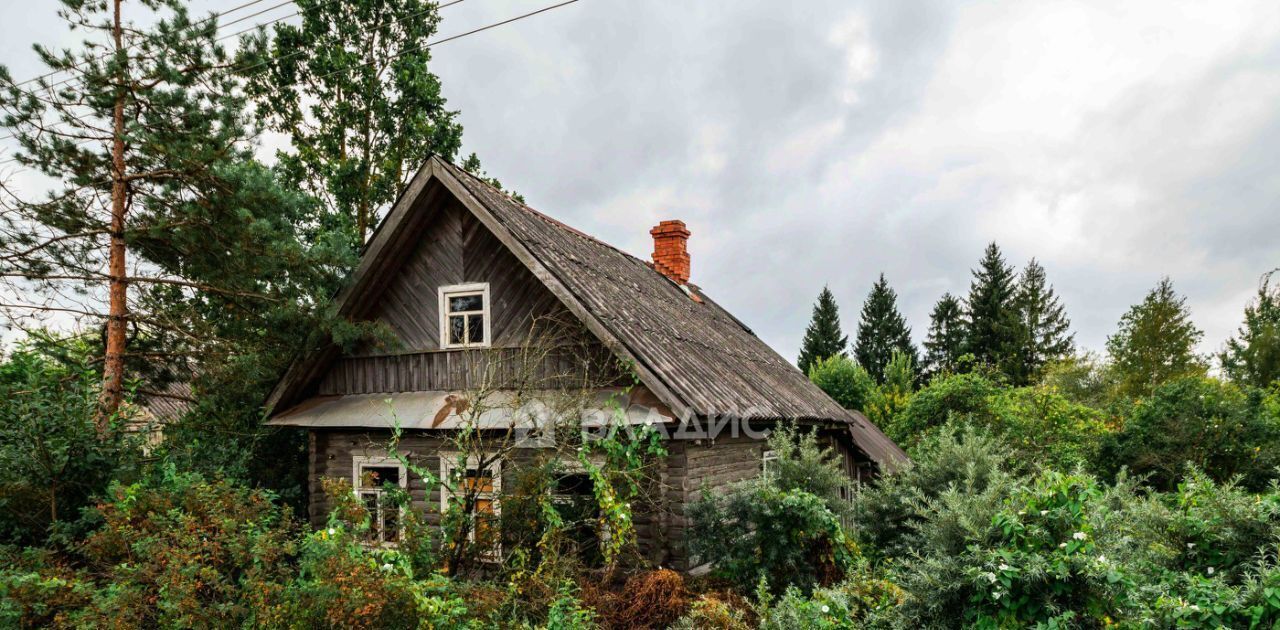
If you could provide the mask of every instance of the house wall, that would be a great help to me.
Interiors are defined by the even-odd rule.
[[[511,388],[602,387],[624,379],[612,354],[472,215],[451,198],[421,228],[416,244],[367,310],[366,319],[381,323],[390,334],[390,340],[366,343],[346,356],[339,357],[319,376],[314,395],[328,395]],[[489,284],[490,347],[479,349],[440,349],[439,287],[471,283]]]
[[[679,569],[692,569],[684,540],[689,525],[684,507],[699,497],[704,487],[716,491],[760,474],[765,442],[744,437],[699,441],[671,440],[664,443],[669,455],[657,465],[656,485],[644,493],[648,498],[632,508],[641,556],[649,563]],[[322,478],[351,480],[353,456],[384,456],[389,433],[337,430],[312,430],[310,446],[311,498],[309,516],[313,526],[324,526],[333,505],[323,490]],[[448,444],[440,436],[416,434],[402,437],[400,450],[416,463],[435,473],[439,471],[439,450]],[[439,524],[440,490],[438,486],[428,488],[420,477],[409,472],[408,485],[413,509],[426,516],[428,523]],[[839,432],[827,432],[822,437],[848,464],[852,477],[859,468],[870,469],[866,459],[854,450]],[[508,484],[515,467],[532,459],[538,453],[532,449],[520,449],[516,456],[524,459],[503,467],[504,484]]]

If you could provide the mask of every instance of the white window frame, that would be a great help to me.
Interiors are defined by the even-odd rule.
[[[456,495],[446,482],[455,481],[453,473],[457,469],[461,454],[457,452],[440,452],[440,513],[445,515],[449,506],[449,501]],[[492,480],[492,490],[485,493],[478,493],[477,498],[488,499],[493,507],[493,516],[495,520],[495,526],[500,527],[501,507],[500,499],[502,475],[502,459],[496,459],[485,468]],[[500,561],[502,557],[501,534],[499,530],[499,539],[494,549],[484,550],[480,559],[487,561]],[[473,455],[467,457],[466,469],[480,468],[480,456]],[[468,533],[468,542],[475,543],[476,528],[474,522]]]
[[[362,484],[363,470],[367,467],[393,467],[398,469],[398,486],[403,489],[408,489],[407,470],[402,461],[389,455],[355,455],[352,459],[352,484],[354,495],[360,503],[364,505],[362,493],[373,492],[377,497],[377,510],[371,515],[371,522],[376,527],[378,544],[394,544],[399,541],[403,530],[403,521],[405,514],[405,507],[401,507],[396,519],[397,529],[393,536],[388,537],[386,532],[382,531],[383,519],[383,509],[382,500],[385,490],[380,487],[376,488],[364,488]]]
[[[779,460],[779,457],[776,451],[767,449],[762,452],[761,461],[761,469],[762,475],[768,475],[776,472],[776,465]]]
[[[492,326],[490,292],[488,283],[469,283],[455,285],[441,286],[438,291],[439,313],[440,347],[444,349],[463,348],[476,348],[489,347],[491,343]],[[459,296],[479,294],[482,299],[482,309],[478,311],[465,311],[459,314],[464,315],[464,321],[471,315],[480,314],[484,325],[484,332],[482,342],[469,342],[468,329],[464,327],[463,343],[449,343],[449,318],[450,314],[448,310],[449,298]]]

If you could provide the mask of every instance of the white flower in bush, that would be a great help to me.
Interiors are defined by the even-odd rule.
[[[1083,541],[1087,537],[1086,533],[1082,532],[1076,532],[1072,535],[1074,539]]]

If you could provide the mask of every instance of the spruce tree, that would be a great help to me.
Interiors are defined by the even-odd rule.
[[[1225,348],[1217,355],[1226,375],[1237,383],[1262,388],[1268,387],[1280,380],[1280,288],[1270,285],[1273,272],[1264,276],[1254,302],[1244,308],[1245,319],[1236,336],[1228,340]]]
[[[886,368],[892,359],[895,349],[910,358],[912,366],[918,363],[918,355],[910,337],[911,331],[898,309],[896,292],[889,286],[882,272],[863,305],[854,348],[854,357],[879,384],[884,382]]]
[[[953,373],[958,371],[960,359],[965,351],[966,331],[963,306],[959,300],[949,293],[945,293],[934,306],[930,316],[930,327],[924,344],[925,354],[922,368],[926,379],[941,373]]]
[[[1020,275],[1014,301],[1017,317],[1017,341],[1014,351],[1006,356],[1004,371],[1017,386],[1031,383],[1039,374],[1047,363],[1070,356],[1074,349],[1074,336],[1070,331],[1070,322],[1052,286],[1047,284],[1045,269],[1033,258]]]
[[[818,362],[833,356],[845,356],[848,339],[841,329],[838,307],[831,292],[825,285],[814,306],[811,321],[805,332],[797,364],[801,371],[808,375],[811,367]]]
[[[987,247],[977,269],[972,271],[973,277],[967,302],[966,325],[967,330],[966,351],[972,354],[977,362],[998,368],[1017,345],[1017,313],[1014,301],[1016,288],[1014,270],[1006,262],[998,246],[993,241]]]
[[[1106,345],[1109,356],[1119,377],[1118,386],[1121,394],[1133,397],[1148,396],[1160,384],[1181,376],[1204,373],[1205,365],[1194,349],[1204,335],[1192,322],[1185,298],[1176,293],[1170,280],[1166,276],[1147,294],[1142,303],[1133,306],[1121,318],[1118,331],[1107,339]]]

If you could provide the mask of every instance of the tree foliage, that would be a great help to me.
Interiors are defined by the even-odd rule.
[[[1205,365],[1196,352],[1196,346],[1204,335],[1192,322],[1186,298],[1177,294],[1169,278],[1164,278],[1147,295],[1141,303],[1133,306],[1121,318],[1117,332],[1108,338],[1106,344],[1108,355],[1119,377],[1118,387],[1125,396],[1137,397],[1149,395],[1157,386],[1179,377],[1204,373]]]
[[[355,246],[362,244],[377,222],[377,212],[396,198],[417,168],[433,153],[454,161],[461,145],[462,127],[456,120],[458,111],[448,110],[439,79],[430,70],[431,51],[424,45],[436,32],[440,20],[435,4],[424,0],[364,0],[336,3],[325,0],[299,0],[300,24],[281,23],[275,27],[274,39],[262,33],[240,64],[249,81],[259,114],[273,129],[289,135],[293,149],[279,153],[280,165],[291,181],[322,201],[333,211],[327,220],[340,225]]]
[[[1235,337],[1230,338],[1218,356],[1224,371],[1232,380],[1255,387],[1265,388],[1280,380],[1280,286],[1271,286],[1274,271],[1264,276],[1253,303],[1245,307],[1244,321]]]
[[[987,246],[977,269],[972,271],[973,278],[966,304],[967,352],[972,354],[977,362],[994,367],[1003,365],[1017,345],[1018,337],[1018,320],[1015,302],[1017,287],[1014,269],[1008,264],[996,243],[992,242]]]
[[[840,329],[839,311],[833,295],[825,285],[818,297],[813,309],[812,317],[802,340],[801,349],[797,364],[801,371],[807,375],[816,362],[834,356],[845,356],[849,338]]]
[[[0,276],[18,283],[19,294],[40,293],[44,301],[10,306],[10,314],[21,321],[52,313],[68,313],[103,327],[101,429],[123,399],[128,379],[184,380],[212,365],[282,341],[284,347],[298,347],[296,320],[316,316],[316,306],[337,285],[335,276],[351,262],[328,241],[310,201],[280,186],[273,172],[253,160],[253,142],[259,131],[249,120],[242,82],[228,71],[232,58],[217,37],[216,19],[192,20],[184,3],[173,0],[142,3],[154,26],[135,28],[115,5],[66,0],[63,13],[71,27],[90,36],[77,52],[36,46],[47,67],[69,77],[56,88],[44,77],[29,91],[11,84],[0,97],[3,121],[18,141],[17,161],[52,178],[54,190],[45,198],[29,199],[15,193],[0,222]],[[144,390],[161,388],[144,382]]]
[[[1047,364],[1070,357],[1074,350],[1074,336],[1070,331],[1070,322],[1053,288],[1048,285],[1044,268],[1033,258],[1020,274],[1013,301],[1017,319],[1017,340],[1012,352],[1006,358],[1005,372],[1014,384],[1025,385],[1034,382],[1041,374]]]
[[[911,340],[911,329],[898,309],[896,292],[889,286],[883,272],[872,288],[862,308],[854,346],[854,355],[859,364],[879,383],[884,382],[886,370],[896,351],[911,359],[912,364],[918,363],[917,352]]]
[[[945,293],[934,306],[931,312],[928,333],[923,345],[925,350],[922,362],[922,373],[925,380],[941,374],[954,373],[960,370],[962,357],[965,352],[967,332],[963,304],[950,293]]]

